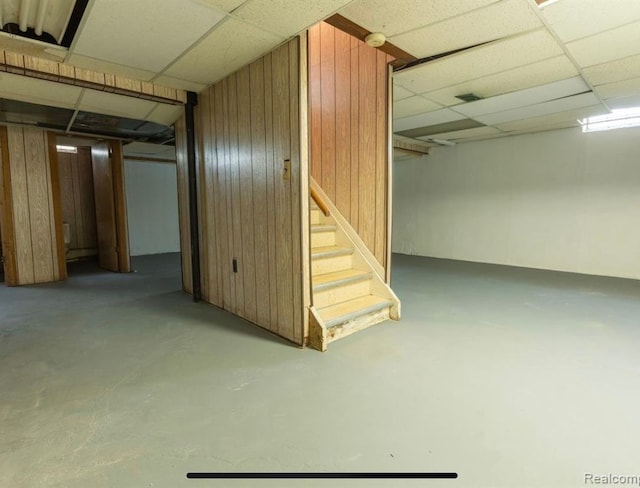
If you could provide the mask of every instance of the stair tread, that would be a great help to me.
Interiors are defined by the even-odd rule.
[[[356,298],[340,303],[319,309],[318,313],[327,328],[334,326],[359,317],[382,309],[388,306],[391,306],[393,302],[391,300],[373,295],[364,295],[366,296]]]
[[[353,254],[353,248],[347,248],[336,246],[322,246],[322,247],[311,248],[311,255],[312,259],[316,259],[321,258]]]
[[[372,276],[370,272],[354,269],[348,269],[315,276],[312,277],[313,287],[314,291],[319,291],[344,284],[352,283],[368,279]]]
[[[329,232],[337,230],[335,225],[327,224],[312,224],[311,227],[311,232]]]

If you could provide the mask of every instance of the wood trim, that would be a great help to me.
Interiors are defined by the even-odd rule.
[[[132,156],[124,155],[124,160],[129,161],[151,162],[154,163],[161,163],[176,164],[177,159],[154,158],[150,157]]]
[[[387,183],[387,207],[386,211],[387,215],[387,231],[385,278],[386,285],[391,285],[391,270],[392,248],[393,220],[393,154],[395,143],[393,133],[392,115],[393,111],[393,69],[390,65],[388,69],[387,90],[387,115],[386,119],[388,139],[387,142],[388,147],[386,185]]]
[[[310,170],[309,156],[310,152],[309,141],[309,120],[308,51],[308,44],[306,32],[299,36],[299,100],[300,120],[299,124],[300,158],[300,209],[301,251],[302,283],[302,312],[303,328],[302,341],[304,346],[309,336],[309,316],[308,309],[311,305],[312,287],[310,260],[310,221],[309,198],[310,182],[309,178]]]
[[[55,258],[57,259],[58,275],[57,279],[63,280],[68,277],[66,262],[66,255],[65,250],[61,192],[59,167],[58,162],[56,144],[57,137],[55,133],[47,132],[47,138],[49,158],[51,185],[51,197],[53,208],[53,214],[54,220],[52,224],[55,228],[56,253]]]
[[[367,35],[369,35],[371,32],[339,14],[335,14],[325,20],[325,22],[342,31],[364,42]],[[392,66],[400,65],[416,61],[419,59],[398,47],[387,41],[387,42],[377,49],[395,58],[392,62]]]
[[[14,74],[69,85],[73,85],[135,98],[139,98],[166,104],[180,105],[186,103],[186,91],[174,88],[166,87],[123,77],[75,67],[65,64],[38,58],[9,51],[0,51],[0,70]]]
[[[14,226],[10,167],[7,128],[4,126],[0,126],[0,149],[1,153],[0,157],[1,161],[0,182],[0,226],[2,229],[2,245],[4,260],[5,280],[6,286],[16,286],[18,283],[18,277],[15,250],[15,231]]]
[[[115,208],[116,224],[116,232],[118,255],[118,264],[120,272],[131,272],[128,232],[128,224],[126,208],[126,197],[124,177],[124,164],[121,141],[110,141],[109,146],[111,153],[110,160],[113,179],[113,191]]]

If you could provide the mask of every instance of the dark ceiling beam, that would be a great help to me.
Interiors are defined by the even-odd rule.
[[[366,38],[371,32],[348,19],[338,14],[334,14],[334,15],[326,19],[325,22],[342,31],[364,42]],[[417,58],[398,47],[387,41],[381,46],[376,48],[395,58],[396,59],[390,63],[393,67],[400,66],[417,61]]]

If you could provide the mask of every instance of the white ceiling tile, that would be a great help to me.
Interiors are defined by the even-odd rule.
[[[577,62],[581,67],[587,67],[611,61],[640,53],[640,22],[635,22],[630,24],[608,31],[572,42],[568,43],[567,47]]]
[[[393,100],[396,101],[404,99],[412,96],[415,94],[407,90],[400,86],[394,84],[393,89]]]
[[[634,95],[632,96],[608,99],[604,102],[612,109],[620,109],[627,108],[640,107],[640,95]]]
[[[393,120],[393,130],[396,132],[443,123],[464,119],[465,117],[449,109],[441,109],[435,111],[412,116]]]
[[[485,98],[512,92],[575,76],[578,72],[573,64],[566,56],[562,55],[549,59],[519,67],[503,72],[491,75],[423,94],[424,97],[446,106],[458,105],[463,102],[456,95],[472,93]]]
[[[487,125],[496,125],[506,122],[539,116],[561,112],[577,108],[595,105],[599,102],[596,96],[592,93],[586,93],[584,94],[576,95],[525,107],[474,117],[474,119]]]
[[[626,97],[640,95],[640,78],[635,78],[618,82],[600,85],[595,87],[595,91],[602,99],[606,99]]]
[[[502,133],[502,131],[494,127],[487,126],[449,132],[422,137],[418,139],[428,140],[430,138],[452,140],[464,139],[473,137],[497,135]]]
[[[86,89],[79,105],[80,110],[84,111],[117,116],[140,120],[144,120],[149,113],[155,108],[156,102],[94,90]]]
[[[397,119],[421,113],[430,112],[442,108],[440,105],[425,99],[419,96],[413,96],[393,103],[393,117]]]
[[[505,131],[522,131],[555,125],[556,124],[571,124],[578,125],[577,120],[587,117],[607,113],[607,110],[600,104],[596,104],[591,106],[560,112],[554,114],[535,117],[497,124],[497,127]]]
[[[254,26],[235,19],[231,18],[216,29],[168,69],[164,74],[174,77],[208,85],[228,75],[274,49],[278,44],[282,43],[284,39],[262,30]]]
[[[168,126],[172,125],[184,112],[184,106],[180,105],[180,106],[158,103],[156,107],[149,115],[146,120]]]
[[[560,55],[563,52],[553,37],[544,29],[535,31],[486,45],[417,66],[394,74],[394,78],[398,84],[416,93],[423,93],[435,90],[533,63]]]
[[[207,86],[205,84],[192,82],[190,81],[172,77],[164,75],[155,78],[153,82],[163,86],[165,86],[194,92],[198,93],[203,90]]]
[[[592,85],[597,85],[625,80],[640,77],[640,55],[635,55],[618,60],[589,67],[583,70],[585,76]]]
[[[403,34],[390,37],[389,41],[406,51],[419,58],[430,56],[481,43],[495,40],[537,28],[542,27],[542,22],[530,6],[521,0],[506,0],[445,21]]]
[[[83,88],[13,74],[0,72],[0,98],[15,100],[63,108],[74,108]]]
[[[580,76],[576,76],[571,78],[535,87],[489,98],[473,102],[465,103],[453,107],[454,110],[470,117],[497,112],[501,112],[519,107],[523,107],[580,93],[591,90]]]
[[[315,24],[349,2],[349,0],[322,0],[306,1],[276,0],[252,0],[244,5],[233,14],[237,17],[260,26],[273,32],[284,38],[287,38]]]
[[[153,156],[164,158],[175,158],[175,146],[148,143],[135,141],[123,146],[123,154],[126,156],[154,157]]]
[[[636,0],[562,0],[545,7],[542,11],[549,24],[563,41],[567,42],[592,35],[640,19],[640,3]]]
[[[243,4],[251,0],[195,0],[199,3],[205,4],[227,12],[233,12],[237,8]]]
[[[159,72],[189,47],[223,18],[224,13],[200,2],[192,0],[164,1],[159,5],[157,0],[96,0],[90,10],[88,17],[74,48],[74,53],[122,65],[130,66],[149,71]]]
[[[376,32],[383,32],[387,37],[428,25],[493,3],[498,0],[432,0],[428,1],[422,0],[356,0],[340,11],[340,14],[371,31]]]
[[[65,48],[39,42],[34,42],[33,40],[19,37],[5,32],[0,32],[0,50],[11,51],[58,62],[61,62],[67,54],[68,50]]]
[[[103,73],[109,73],[143,81],[149,81],[154,77],[154,72],[142,70],[135,68],[116,64],[76,54],[72,54],[65,63],[73,66]]]

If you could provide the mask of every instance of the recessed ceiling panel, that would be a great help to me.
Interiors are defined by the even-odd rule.
[[[588,67],[583,70],[584,74],[588,81],[595,85],[610,83],[640,77],[640,54],[610,62]]]
[[[175,159],[175,146],[157,144],[135,141],[123,146],[123,152],[125,156],[129,156],[150,157],[150,158],[157,157],[163,159]]]
[[[474,118],[479,115],[493,113],[523,107],[580,93],[591,90],[579,75],[571,78],[515,92],[455,106],[453,110]]]
[[[392,43],[415,56],[420,58],[454,50],[473,45],[502,38],[536,28],[543,27],[541,21],[529,5],[521,0],[509,0],[492,4],[484,8],[419,29],[389,38]]]
[[[419,96],[412,96],[412,97],[403,99],[403,100],[394,102],[393,107],[393,118],[402,118],[421,113],[431,112],[442,108],[440,105],[425,99]]]
[[[563,52],[553,37],[544,29],[535,31],[486,45],[434,61],[425,63],[409,69],[398,72],[393,76],[398,84],[416,93],[424,93],[515,68],[560,55]]]
[[[109,93],[90,89],[86,89],[79,105],[79,109],[83,111],[129,118],[132,119],[144,120],[147,116],[156,106],[156,102]]]
[[[432,0],[428,1],[422,0],[356,0],[340,11],[340,14],[371,31],[382,32],[387,36],[391,36],[429,25],[493,3],[498,0]]]
[[[48,106],[20,101],[0,98],[0,122],[4,123],[23,124],[27,124],[56,129],[65,129],[72,117],[74,113],[73,109],[68,109]]]
[[[569,78],[578,74],[576,68],[566,56],[562,55],[546,60],[513,69],[437,90],[423,95],[427,98],[445,106],[459,105],[463,102],[455,96],[467,93],[473,93],[485,98],[525,89],[563,79]]]
[[[485,125],[472,119],[461,119],[459,120],[445,122],[427,126],[419,127],[398,132],[395,134],[413,138],[425,138],[422,136],[428,136],[433,138],[435,134],[458,131],[480,127]]]
[[[170,126],[179,118],[184,114],[184,106],[180,105],[171,105],[158,103],[155,109],[151,112],[147,118],[147,120],[160,124]]]
[[[251,0],[195,0],[200,3],[211,6],[226,12],[233,12],[237,8],[243,4]]]
[[[317,23],[319,19],[325,18],[350,1],[348,0],[321,0],[292,2],[288,0],[252,0],[241,7],[234,14],[239,18],[251,22],[275,33],[282,37],[286,38],[296,34],[306,28]]]
[[[393,123],[393,128],[394,132],[402,131],[419,127],[423,127],[457,120],[465,118],[464,116],[449,109],[442,109],[434,111],[408,117],[395,119]]]
[[[612,109],[619,109],[640,107],[640,94],[626,97],[614,98],[605,100],[605,103]]]
[[[496,125],[506,122],[550,114],[556,113],[587,106],[596,105],[599,101],[593,93],[583,93],[585,94],[576,95],[525,107],[475,117],[475,119],[487,125]]]
[[[553,29],[563,41],[567,42],[602,32],[636,20],[640,20],[640,2],[632,0],[561,0],[546,7],[541,11]]]
[[[172,77],[170,76],[163,75],[154,79],[153,82],[157,84],[162,86],[171,87],[188,91],[192,91],[197,93],[203,90],[207,86],[202,83],[197,83],[190,81]]]
[[[82,91],[80,87],[57,83],[49,81],[2,72],[0,75],[0,97],[13,100],[18,100],[31,103],[66,108],[74,108],[79,97]]]
[[[640,94],[640,78],[636,78],[602,85],[595,87],[595,92],[603,99],[608,99],[632,96]]]
[[[213,32],[166,71],[166,75],[208,85],[230,74],[261,56],[269,52],[285,40],[284,38],[274,35],[254,26],[238,20],[231,18],[217,28]]]
[[[591,66],[611,61],[640,53],[640,22],[635,22],[618,28],[572,42],[567,44],[568,49],[580,66],[585,67]]]
[[[219,22],[226,14],[195,0],[165,1],[160,3],[156,0],[110,0],[94,2],[88,13],[88,17],[75,46],[74,53],[121,65],[129,66],[158,73]]]
[[[591,106],[560,112],[554,114],[528,118],[514,121],[497,124],[497,127],[505,131],[518,131],[537,128],[559,124],[571,123],[577,125],[577,120],[587,117],[607,113],[607,111],[602,104],[597,104]]]
[[[393,89],[393,100],[396,101],[404,99],[413,96],[414,94],[398,85],[394,84]]]
[[[497,128],[486,126],[467,129],[457,131],[438,133],[428,137],[424,137],[421,139],[438,138],[436,139],[455,140],[466,139],[471,137],[490,136],[497,135],[503,132]]]

